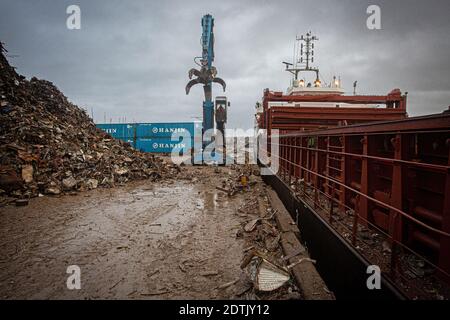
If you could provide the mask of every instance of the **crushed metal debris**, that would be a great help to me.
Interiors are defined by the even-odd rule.
[[[27,199],[41,195],[55,195],[104,187],[113,187],[131,180],[146,179],[159,179],[168,174],[176,174],[180,171],[176,165],[167,163],[152,155],[136,151],[127,143],[113,138],[96,127],[93,121],[84,110],[73,104],[50,82],[33,77],[30,81],[18,74],[9,64],[4,55],[4,50],[0,43],[0,124],[0,197],[0,205],[15,202],[15,199]],[[17,205],[26,205],[25,201],[18,201]]]

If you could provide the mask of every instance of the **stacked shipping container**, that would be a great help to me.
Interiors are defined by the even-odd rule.
[[[202,128],[200,122],[185,122],[181,123],[139,123],[117,124],[97,124],[97,127],[101,129],[115,138],[128,142],[135,148],[144,152],[159,153],[170,153],[174,150],[182,152],[186,154],[191,152],[194,147],[194,137],[199,135],[201,139]],[[176,141],[172,141],[172,133],[183,135]]]

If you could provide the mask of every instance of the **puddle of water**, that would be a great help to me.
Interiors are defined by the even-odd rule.
[[[204,195],[204,206],[206,210],[207,208],[207,213],[215,213],[216,209],[220,208],[219,196],[218,196],[217,192],[213,191],[215,192],[206,192]]]

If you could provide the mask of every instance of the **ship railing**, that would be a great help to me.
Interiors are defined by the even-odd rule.
[[[316,172],[314,168],[308,167],[299,162],[298,151],[312,153],[317,157],[319,153],[325,153],[337,158],[376,160],[381,163],[408,168],[420,168],[424,170],[441,173],[448,177],[450,170],[450,166],[441,164],[429,163],[341,151],[320,148],[313,146],[297,145],[295,138],[318,137],[313,133],[304,132],[299,134],[279,135],[280,144],[272,141],[271,148],[279,147],[278,155],[270,155],[279,159],[280,169],[276,174],[295,195],[304,201],[319,214],[328,221],[329,225],[336,231],[364,257],[371,263],[378,265],[382,269],[382,273],[404,290],[410,298],[437,299],[444,297],[448,298],[450,274],[422,253],[417,250],[390,231],[384,230],[361,214],[360,208],[356,205],[352,207],[345,201],[336,197],[336,190],[344,190],[349,194],[354,195],[358,203],[363,199],[370,203],[381,207],[394,214],[394,225],[406,221],[422,228],[442,239],[450,240],[450,233],[435,227],[390,204],[386,203],[347,184],[345,178],[341,181],[335,177]],[[370,133],[364,135],[417,134],[421,133],[432,134],[438,133],[450,136],[450,130],[417,130],[417,131]],[[317,182],[319,178],[328,186],[328,192],[323,191]],[[325,137],[342,137],[343,135],[336,134]],[[360,133],[353,136],[361,136]],[[410,271],[415,269],[416,273]]]

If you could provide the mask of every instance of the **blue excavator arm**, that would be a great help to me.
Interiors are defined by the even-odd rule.
[[[220,84],[225,92],[226,86],[224,80],[216,77],[217,69],[212,64],[214,60],[214,34],[213,30],[214,26],[214,18],[208,14],[203,16],[201,21],[202,29],[202,37],[201,41],[202,45],[202,56],[200,62],[200,70],[195,69],[191,69],[188,74],[191,81],[189,81],[186,87],[186,94],[189,94],[191,87],[197,84],[203,84],[205,99],[203,105],[203,130],[205,131],[214,128],[214,111],[212,97],[212,83],[214,82]],[[193,75],[196,78],[192,79]]]

